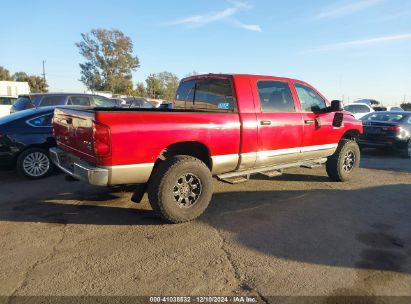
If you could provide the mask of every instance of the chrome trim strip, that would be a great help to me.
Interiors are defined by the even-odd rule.
[[[299,153],[301,152],[301,148],[299,147],[295,148],[281,149],[275,150],[261,151],[257,152],[257,157],[261,159],[264,158],[266,158],[276,156],[286,155]]]
[[[329,144],[321,145],[309,146],[301,147],[301,152],[310,152],[314,151],[323,150],[333,149],[338,147],[338,143],[334,144]]]

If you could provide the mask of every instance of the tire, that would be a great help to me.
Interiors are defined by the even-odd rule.
[[[402,157],[405,158],[411,158],[411,139],[409,140],[408,141],[406,146],[402,151]]]
[[[150,204],[153,210],[157,212],[162,218],[171,223],[180,223],[190,221],[200,216],[208,206],[211,200],[213,189],[212,175],[209,169],[203,162],[196,158],[189,156],[179,155],[170,158],[160,163],[154,171],[148,186],[148,196]]]
[[[29,148],[21,153],[18,158],[16,164],[19,175],[26,178],[33,179],[40,179],[48,176],[54,167],[50,158],[47,151],[43,149],[39,148]]]
[[[360,150],[358,145],[355,141],[343,139],[340,142],[337,149],[333,155],[329,157],[326,163],[326,170],[328,175],[331,179],[339,182],[348,181],[352,176],[356,169],[359,165],[360,159]]]

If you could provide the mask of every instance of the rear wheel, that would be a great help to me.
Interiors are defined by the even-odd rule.
[[[21,153],[17,160],[17,170],[20,175],[27,178],[34,179],[39,179],[44,177],[48,175],[52,171],[53,165],[46,150],[39,148],[30,148]]]
[[[326,169],[328,176],[332,179],[336,181],[345,181],[349,180],[352,176],[355,170],[359,166],[360,158],[360,150],[358,145],[355,141],[343,139],[341,140],[337,149],[333,155],[329,157],[326,163]]]
[[[208,206],[212,196],[213,191],[212,176],[210,170],[203,162],[198,159],[193,157],[180,155],[172,157],[162,162],[155,170],[152,178],[148,186],[148,193],[149,201],[154,211],[158,213],[166,220],[172,223],[179,223],[193,220],[202,214]]]

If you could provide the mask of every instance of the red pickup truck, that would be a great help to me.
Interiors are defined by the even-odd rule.
[[[103,108],[85,109],[56,109],[53,121],[54,132],[58,147],[50,150],[51,157],[56,165],[72,177],[97,185],[138,184],[132,200],[139,202],[146,191],[152,208],[168,221],[175,223],[192,220],[202,214],[210,202],[213,191],[212,175],[231,183],[246,181],[250,175],[258,173],[273,176],[281,174],[283,169],[291,167],[314,167],[325,163],[328,175],[332,180],[341,181],[348,180],[359,163],[360,153],[357,143],[363,124],[342,109],[339,101],[330,102],[308,83],[297,80],[270,76],[208,74],[189,77],[182,80],[176,93],[172,108],[168,109]]]

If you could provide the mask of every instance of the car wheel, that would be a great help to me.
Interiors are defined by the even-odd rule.
[[[351,140],[346,140],[344,139],[340,141],[337,149],[333,155],[329,157],[326,163],[326,170],[329,177],[334,180],[340,182],[349,180],[352,176],[355,170],[359,166],[360,158],[360,151],[358,145],[355,141]]]
[[[195,219],[203,213],[209,204],[213,191],[212,175],[209,169],[203,162],[196,158],[188,156],[179,155],[163,161],[155,170],[148,186],[148,193],[149,201],[154,211],[167,221],[173,223],[180,223],[189,221]]]
[[[39,148],[30,148],[21,153],[17,160],[17,170],[20,175],[27,178],[34,179],[39,179],[44,177],[48,175],[53,169],[53,165],[47,151],[43,149]]]

